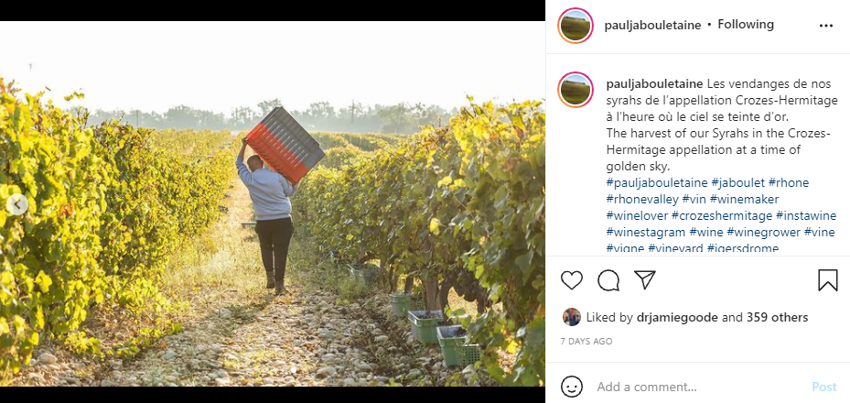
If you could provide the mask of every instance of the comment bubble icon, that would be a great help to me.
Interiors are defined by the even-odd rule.
[[[619,281],[620,283],[619,275],[614,271],[609,269],[601,272],[598,277],[598,283],[599,287],[605,291],[619,291]]]

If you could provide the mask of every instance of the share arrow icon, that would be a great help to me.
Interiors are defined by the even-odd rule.
[[[643,287],[645,291],[656,274],[656,270],[644,270],[646,271],[634,270],[635,274],[642,280]]]

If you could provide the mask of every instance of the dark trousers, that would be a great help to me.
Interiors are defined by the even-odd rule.
[[[258,235],[264,267],[267,273],[274,272],[275,281],[281,284],[283,284],[290,241],[294,231],[294,227],[291,218],[285,218],[283,219],[270,220],[262,221],[258,220],[256,224],[256,231]]]

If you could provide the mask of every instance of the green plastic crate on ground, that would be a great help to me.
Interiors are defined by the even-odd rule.
[[[476,345],[466,345],[458,347],[459,351],[460,365],[465,367],[466,366],[480,361],[481,357],[481,350],[479,345],[475,344]]]
[[[411,323],[411,332],[417,340],[425,344],[437,344],[437,326],[443,322],[445,318],[442,311],[426,311],[408,311],[408,317]]]
[[[359,282],[367,286],[373,284],[378,277],[380,269],[378,266],[371,264],[349,264],[348,268],[353,282]]]
[[[444,362],[446,366],[466,366],[474,363],[480,360],[480,347],[476,344],[474,345],[466,344],[466,340],[465,333],[462,326],[457,325],[455,326],[443,326],[437,327],[437,338],[441,348],[444,358]]]
[[[403,293],[399,294],[391,294],[390,297],[394,313],[398,317],[403,317],[407,316],[408,312],[412,310],[415,311],[425,310],[425,303],[423,299],[410,293]]]
[[[401,294],[391,294],[390,297],[394,313],[398,317],[405,317],[410,309],[411,300],[412,294],[408,293]]]

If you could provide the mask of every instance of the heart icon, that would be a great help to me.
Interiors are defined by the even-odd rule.
[[[568,271],[564,271],[561,276],[561,280],[566,286],[572,290],[582,282],[583,278],[583,274],[579,271],[573,271],[575,272]]]

